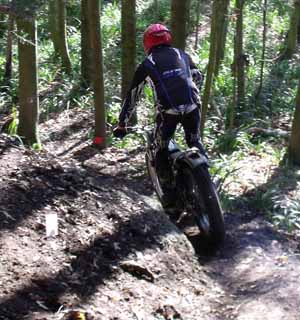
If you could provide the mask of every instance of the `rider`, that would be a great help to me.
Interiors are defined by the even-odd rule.
[[[145,30],[143,40],[144,50],[147,56],[143,62],[138,67],[136,71],[129,91],[122,105],[122,109],[120,113],[118,125],[113,134],[118,137],[122,137],[126,135],[126,127],[134,111],[137,100],[146,81],[149,79],[154,90],[156,113],[156,121],[154,133],[159,149],[156,154],[156,162],[158,175],[163,180],[169,178],[167,145],[175,132],[177,124],[181,123],[184,129],[186,142],[189,147],[195,147],[199,149],[201,153],[205,155],[204,149],[200,141],[200,111],[201,103],[199,95],[199,91],[203,82],[203,75],[197,68],[188,54],[181,50],[171,46],[172,41],[172,37],[168,28],[161,24],[152,24]]]

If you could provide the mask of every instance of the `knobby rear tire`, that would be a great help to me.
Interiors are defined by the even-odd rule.
[[[207,168],[206,166],[200,166],[192,170],[190,167],[185,167],[183,170],[184,182],[190,193],[192,185],[193,183],[195,187],[192,197],[196,198],[200,201],[195,202],[191,205],[193,206],[192,210],[198,223],[199,229],[207,245],[213,248],[218,248],[223,242],[225,238],[225,229],[223,213],[218,195]],[[204,231],[204,229],[201,225],[200,221],[203,221],[204,217],[207,217],[208,229]]]

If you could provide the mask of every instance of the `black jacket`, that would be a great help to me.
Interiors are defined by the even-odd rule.
[[[136,102],[139,97],[145,83],[146,79],[150,78],[154,90],[156,107],[163,111],[183,105],[200,104],[199,91],[203,81],[203,76],[191,59],[189,55],[182,50],[163,45],[154,48],[149,55],[139,66],[136,71],[129,91],[123,103],[119,119],[119,125],[126,125],[132,114],[135,108]]]

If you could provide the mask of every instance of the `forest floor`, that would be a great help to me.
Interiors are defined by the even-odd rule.
[[[227,236],[224,246],[213,256],[208,257],[201,252],[201,247],[186,237],[165,215],[156,199],[145,170],[143,145],[130,151],[110,147],[102,152],[89,145],[88,133],[93,124],[91,114],[87,111],[69,110],[41,125],[41,134],[44,148],[42,152],[37,153],[17,145],[13,139],[4,134],[0,135],[0,232],[0,320],[35,320],[66,319],[69,310],[81,310],[87,313],[87,318],[103,320],[149,320],[180,319],[184,320],[215,319],[260,320],[299,319],[300,309],[300,246],[299,237],[275,230],[260,212],[245,207],[237,212],[225,212]],[[245,184],[255,177],[257,185],[265,183],[265,177],[276,170],[273,164],[252,154],[241,166]],[[58,214],[59,232],[56,237],[46,237],[45,224],[46,214]]]

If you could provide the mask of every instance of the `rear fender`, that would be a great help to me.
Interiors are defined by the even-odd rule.
[[[204,155],[201,154],[197,148],[191,148],[187,150],[187,151],[174,154],[174,156],[177,156],[174,160],[175,167],[179,167],[183,164],[184,164],[193,169],[203,165],[209,167],[207,159]]]

